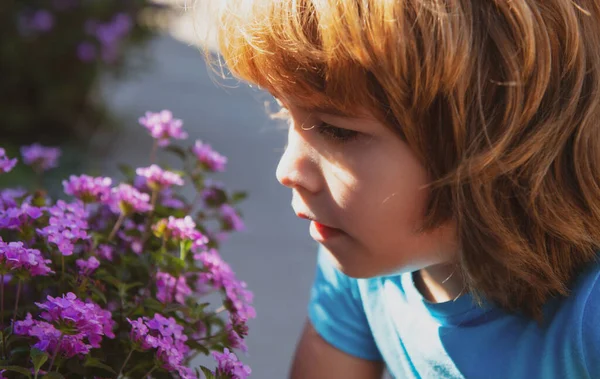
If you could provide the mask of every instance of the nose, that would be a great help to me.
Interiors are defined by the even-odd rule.
[[[283,185],[292,189],[303,190],[313,193],[319,192],[321,188],[321,177],[318,160],[318,154],[305,137],[292,125],[289,129],[288,136],[288,143],[277,167],[276,174],[277,180]]]

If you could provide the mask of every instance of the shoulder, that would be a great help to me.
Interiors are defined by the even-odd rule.
[[[582,276],[574,289],[576,296],[581,305],[581,329],[580,327],[582,349],[588,372],[591,377],[600,377],[600,263],[594,263]]]
[[[311,293],[308,309],[308,315],[313,327],[325,341],[342,351],[357,357],[370,360],[382,360],[372,335],[370,326],[365,314],[361,295],[356,279],[347,276],[336,268],[333,260],[323,248],[319,249],[316,274]]]

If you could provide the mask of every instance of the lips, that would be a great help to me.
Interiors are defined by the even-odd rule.
[[[336,228],[327,224],[323,223],[319,221],[318,222],[316,218],[306,215],[308,214],[298,212],[297,215],[300,218],[306,219],[314,222],[322,226],[333,229],[340,230]]]
[[[311,237],[318,242],[323,243],[327,243],[339,237],[346,235],[342,230],[324,225],[316,221],[312,221],[309,230]]]
[[[322,243],[326,243],[331,241],[337,237],[343,236],[345,234],[342,230],[323,223],[319,221],[315,218],[310,216],[305,213],[297,212],[296,215],[300,218],[306,219],[311,221],[309,231],[312,238],[318,242]]]

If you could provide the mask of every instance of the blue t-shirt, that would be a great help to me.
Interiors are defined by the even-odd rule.
[[[575,379],[600,379],[600,265],[595,264],[578,278],[571,296],[565,299],[550,301],[544,309],[546,317],[544,326],[524,317],[509,314],[496,307],[478,307],[470,295],[463,295],[453,302],[433,303],[426,301],[415,287],[411,273],[366,279],[353,279],[336,270],[327,252],[319,251],[318,267],[309,305],[309,317],[313,326],[324,339],[338,349],[354,356],[369,360],[383,360],[392,376],[398,379],[426,378],[437,379],[453,378],[496,379]]]

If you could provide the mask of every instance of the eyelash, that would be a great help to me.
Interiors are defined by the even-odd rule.
[[[320,122],[322,123],[315,125],[316,132],[323,136],[327,139],[334,142],[341,143],[345,143],[350,142],[354,140],[360,136],[359,132],[347,129],[339,128],[324,122]]]

